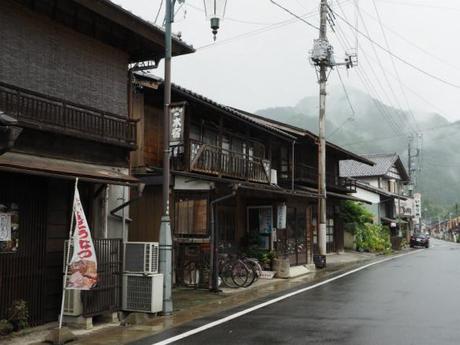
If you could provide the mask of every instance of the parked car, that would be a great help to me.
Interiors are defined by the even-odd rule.
[[[430,239],[429,235],[421,233],[415,233],[415,234],[411,236],[410,242],[410,246],[411,248],[418,247],[422,247],[429,248],[429,239]]]

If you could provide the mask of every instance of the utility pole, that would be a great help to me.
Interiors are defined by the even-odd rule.
[[[317,72],[318,80],[320,86],[319,119],[318,168],[318,213],[317,217],[318,221],[318,239],[319,255],[323,256],[326,255],[326,246],[327,242],[326,235],[327,208],[326,207],[327,192],[326,187],[326,144],[325,133],[326,111],[326,89],[328,78],[328,71],[337,66],[345,66],[349,68],[353,67],[355,63],[356,54],[347,56],[344,63],[336,63],[334,59],[334,54],[332,45],[328,42],[327,35],[327,27],[328,21],[333,25],[334,15],[329,16],[329,6],[327,0],[321,0],[320,7],[320,23],[319,38],[314,40],[314,44],[311,54],[311,62],[315,67]]]
[[[173,247],[170,220],[169,206],[170,186],[170,158],[171,154],[170,143],[170,117],[171,95],[171,71],[172,49],[172,24],[174,21],[174,10],[176,2],[182,5],[185,0],[166,0],[164,25],[165,29],[165,55],[164,86],[163,147],[163,168],[162,191],[162,212],[159,241],[159,268],[164,277],[163,292],[163,315],[171,315],[173,311],[172,294],[172,251]],[[204,2],[206,17],[210,20],[212,32],[215,40],[220,24],[221,19],[224,17],[227,0],[205,0]]]
[[[163,213],[161,219],[159,242],[159,257],[160,271],[163,275],[164,280],[163,289],[163,315],[169,315],[173,312],[172,293],[172,240],[169,209],[170,179],[170,145],[169,141],[170,127],[170,121],[169,110],[171,102],[171,70],[172,48],[172,37],[173,5],[172,0],[167,0],[165,14],[165,58],[164,81],[164,109],[163,126],[164,130],[163,135],[163,170],[162,193],[162,207]]]
[[[318,192],[319,196],[318,207],[318,217],[317,217],[319,224],[318,233],[319,255],[326,255],[326,246],[327,242],[326,235],[326,224],[327,218],[326,211],[326,151],[325,128],[326,106],[326,97],[327,73],[329,58],[319,65],[320,102],[319,117],[319,135],[318,158],[318,169],[319,175]],[[322,42],[327,42],[327,19],[328,7],[327,0],[321,0],[320,15],[320,27],[319,40]]]

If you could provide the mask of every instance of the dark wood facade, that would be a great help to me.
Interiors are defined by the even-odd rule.
[[[105,209],[110,198],[104,194],[111,184],[127,185],[136,180],[129,177],[129,154],[137,145],[137,123],[131,118],[130,83],[129,64],[139,64],[150,60],[157,64],[164,55],[164,32],[108,1],[65,0],[59,1],[33,0],[6,0],[0,2],[0,32],[2,48],[0,52],[0,112],[15,118],[22,131],[11,151],[0,157],[0,212],[11,214],[14,221],[14,239],[0,242],[0,319],[6,318],[7,310],[16,299],[26,300],[30,313],[30,324],[36,325],[57,319],[62,295],[63,257],[64,242],[69,236],[72,197],[75,177],[80,177],[79,189],[96,245],[96,251],[102,261],[98,267],[101,279],[96,290],[83,294],[84,314],[89,316],[105,311],[113,311],[120,307],[120,283],[112,277],[120,277],[121,263],[121,239],[107,239],[108,214]],[[174,38],[173,55],[192,53],[193,49]],[[108,254],[105,250],[109,247],[115,251]]]
[[[172,179],[170,199],[171,225],[175,244],[176,282],[181,283],[181,267],[190,255],[197,259],[209,257],[212,228],[210,213],[214,212],[216,232],[221,250],[245,252],[251,247],[258,247],[289,258],[291,265],[311,263],[313,254],[317,251],[316,221],[317,197],[316,191],[318,174],[316,139],[312,134],[218,104],[204,97],[177,86],[173,86],[172,99],[174,103],[185,103],[183,141],[171,146],[171,159]],[[136,111],[133,115],[138,121],[138,150],[131,155],[133,172],[147,184],[143,198],[133,204],[130,210],[133,221],[130,227],[129,240],[134,241],[158,241],[161,210],[161,181],[163,153],[163,93],[161,80],[141,74],[136,74],[137,91],[133,98]],[[327,188],[335,195],[328,198],[327,252],[343,251],[343,236],[340,221],[337,216],[341,202],[354,188],[353,181],[339,178],[339,160],[360,157],[329,144],[327,154]],[[287,228],[276,229],[277,208],[281,205],[287,205]],[[229,197],[225,201],[212,205],[213,201],[225,196]],[[267,222],[269,230],[263,230],[262,222]]]

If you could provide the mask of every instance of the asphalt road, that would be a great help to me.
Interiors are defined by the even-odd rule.
[[[378,264],[329,283],[301,293],[216,326],[173,342],[177,344],[206,345],[247,344],[271,345],[276,344],[348,344],[352,345],[395,344],[437,344],[460,344],[460,245],[432,240],[432,247],[428,249],[420,249],[416,253]],[[204,325],[260,303],[260,301],[247,306],[209,318],[198,320],[134,344],[149,345],[159,342],[164,344],[172,337]]]

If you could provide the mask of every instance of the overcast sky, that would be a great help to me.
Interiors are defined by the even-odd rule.
[[[292,106],[305,96],[317,95],[318,89],[315,72],[308,59],[308,55],[318,31],[291,16],[267,0],[228,0],[226,16],[218,35],[217,42],[213,43],[209,24],[205,19],[202,0],[186,0],[184,6],[178,11],[173,31],[182,33],[183,40],[199,49],[196,53],[173,59],[173,81],[222,103],[251,111],[274,106]],[[374,0],[382,20],[391,51],[400,58],[437,77],[451,83],[460,85],[460,66],[457,61],[460,55],[460,48],[457,37],[460,30],[460,4],[458,0]],[[355,49],[358,41],[359,67],[348,71],[342,69],[342,76],[346,86],[356,88],[376,96],[386,103],[407,109],[409,104],[412,109],[440,113],[452,120],[460,120],[459,101],[459,89],[431,78],[395,59],[396,71],[388,54],[379,48],[371,45],[368,40],[354,31],[341,18],[336,18],[336,35],[329,29],[329,39],[334,45],[338,62],[344,58],[344,49]],[[357,28],[364,33],[368,30],[370,37],[384,47],[386,46],[372,0],[360,0],[359,5],[361,17]],[[319,0],[276,0],[281,4],[315,25],[319,22]],[[112,0],[118,4],[147,20],[153,22],[162,0]],[[358,16],[355,5],[358,0],[335,0],[330,2],[332,8],[354,25]],[[331,73],[330,83],[333,92],[341,92],[339,81],[336,73]],[[397,73],[404,86],[407,103],[398,80]],[[164,14],[161,10],[157,24],[162,24]],[[161,68],[153,72],[162,76]],[[372,86],[365,79],[371,80]]]

